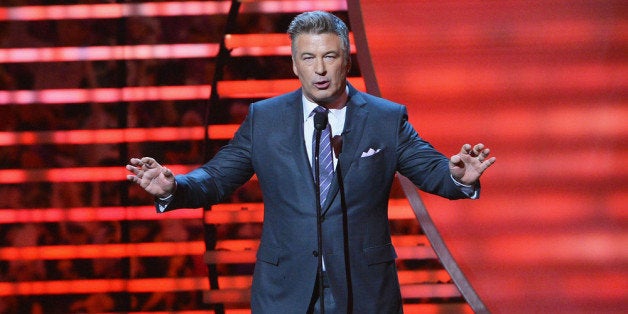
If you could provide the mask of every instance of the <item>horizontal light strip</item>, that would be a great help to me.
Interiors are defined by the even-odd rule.
[[[203,294],[203,301],[208,304],[233,303],[241,304],[250,302],[251,294],[251,290],[247,288],[223,288],[218,290],[204,291]]]
[[[202,290],[209,291],[209,285],[207,277],[183,277],[181,278],[155,278],[133,279],[97,279],[75,280],[38,281],[24,282],[0,282],[0,296],[19,295],[43,295],[66,294],[78,294],[120,292],[142,293],[147,292],[169,292]],[[252,276],[218,276],[218,282],[221,289],[211,291],[230,291],[227,289],[237,289],[243,291],[248,291],[252,281]],[[411,287],[418,283],[404,284],[404,282],[408,282],[410,277],[422,277],[430,279],[436,277],[445,278],[441,271],[406,271],[400,270],[399,275],[399,280],[402,285],[402,294],[405,286]],[[435,284],[422,284],[427,287],[436,286]],[[446,286],[451,284],[436,284],[440,286]],[[415,294],[411,292],[410,296]]]
[[[216,57],[220,46],[216,43],[189,43],[182,44],[141,45],[123,46],[47,47],[15,48],[0,48],[0,63],[49,62],[150,59],[205,58]],[[572,49],[574,44],[590,43],[594,46],[597,42],[596,32],[589,31],[601,28],[599,26],[582,22],[571,22],[557,25],[553,24],[540,26],[535,25],[526,29],[521,29],[511,35],[514,44],[536,47],[540,45],[546,46],[552,45],[557,49],[563,48]],[[291,54],[289,36],[285,33],[271,33],[269,34],[229,34],[225,36],[225,43],[232,56],[287,56]],[[424,49],[436,48],[445,45],[463,48],[468,47],[470,43],[480,43],[485,36],[485,29],[476,29],[474,33],[467,33],[459,34],[454,32],[445,39],[435,40],[433,34],[429,32],[423,34],[415,33],[415,40],[421,44]],[[628,39],[628,23],[620,26],[611,25],[602,27],[602,29],[622,29],[612,33],[608,36],[617,36],[607,40],[618,42]],[[579,29],[588,31],[561,32],[562,29]],[[549,32],[546,28],[558,28],[555,32]],[[355,45],[351,45],[351,52],[356,53]],[[561,41],[557,34],[568,37]],[[350,41],[354,43],[353,33],[350,33]],[[552,36],[542,35],[543,34],[552,34]],[[538,29],[545,29],[540,33]]]
[[[205,250],[205,245],[203,241],[195,241],[191,242],[165,242],[143,243],[119,244],[94,244],[72,245],[43,246],[27,247],[8,247],[0,248],[0,260],[51,260],[74,259],[115,258],[120,258],[133,256],[137,257],[142,256],[144,257],[194,255],[201,255]]]
[[[590,106],[576,105],[572,102],[563,104],[557,103],[551,108],[539,113],[529,108],[505,109],[492,110],[493,119],[492,128],[508,132],[510,139],[515,139],[519,141],[532,139],[543,133],[544,138],[571,139],[589,136],[593,133],[599,138],[606,141],[617,140],[628,135],[628,107],[621,103],[612,104],[592,102]],[[0,146],[22,145],[61,144],[79,145],[84,144],[103,144],[143,142],[147,141],[158,142],[190,140],[202,140],[204,136],[203,127],[181,127],[83,130],[55,131],[44,131],[0,132]],[[455,109],[451,109],[431,114],[429,131],[432,135],[445,137],[450,136],[450,128],[438,127],[446,125]],[[239,125],[233,124],[209,125],[209,135],[211,140],[226,140],[232,138]],[[544,125],[543,129],[526,128],[525,125]],[[481,119],[481,113],[477,113],[477,117],[469,114],[469,120]]]
[[[605,141],[617,140],[628,135],[628,126],[625,122],[628,118],[628,109],[622,103],[599,105],[587,108],[570,104],[547,109],[541,114],[537,114],[526,108],[521,109],[495,110],[492,114],[495,118],[492,124],[492,128],[506,131],[510,139],[527,140],[532,140],[542,133],[545,138],[568,138],[572,139],[589,136],[593,131],[599,138],[606,137]],[[146,141],[159,142],[187,140],[202,140],[204,136],[203,127],[177,127],[83,130],[0,132],[0,146],[53,144],[62,145],[129,143]],[[449,136],[450,134],[438,126],[446,124],[449,120],[453,111],[449,110],[430,116],[431,125],[424,127],[426,132],[434,136]],[[232,138],[239,125],[233,124],[212,125],[207,128],[211,140],[226,140]],[[545,125],[542,130],[520,127],[523,125]],[[481,119],[481,113],[477,113],[477,119]],[[511,121],[518,121],[515,125]]]
[[[55,47],[17,48],[0,48],[0,63],[52,62],[92,61],[105,60],[167,59],[188,58],[211,58],[217,55],[219,48],[218,44],[209,43],[205,44],[173,44],[151,45],[117,46]],[[291,56],[290,42],[287,33],[275,33],[273,34],[232,34],[225,37],[228,50],[232,49],[231,56],[237,57],[248,56]],[[355,45],[351,45],[351,52],[356,53]]]
[[[193,241],[189,242],[162,242],[140,243],[100,244],[65,245],[56,245],[21,247],[0,247],[0,260],[10,261],[21,260],[52,260],[75,259],[93,259],[135,257],[141,256],[146,257],[156,257],[190,255],[202,255],[205,251],[205,243],[201,241]],[[230,239],[225,240],[217,240],[216,251],[206,252],[206,258],[212,262],[216,261],[220,263],[249,261],[252,255],[259,245],[259,239]],[[392,244],[401,251],[400,255],[402,259],[421,258],[433,258],[433,251],[425,236],[415,235],[401,235],[392,237]]]
[[[401,285],[401,293],[404,298],[417,299],[422,299],[426,297],[433,298],[449,298],[462,297],[457,287],[452,282],[447,284],[421,284]]]
[[[192,58],[208,58],[217,56],[219,48],[219,44],[207,44],[138,45],[134,46],[99,46],[77,47],[57,47],[35,48],[8,48],[0,49],[0,63],[48,62],[90,61],[107,60],[161,59]]]
[[[0,132],[0,146],[23,145],[31,145],[54,144],[58,145],[103,144],[129,143],[144,142],[160,142],[190,140],[200,140],[204,139],[204,129],[201,125],[197,127],[175,127],[153,128],[108,129],[88,130],[48,131]],[[208,128],[209,137],[213,140],[227,140],[232,138],[236,131],[239,125],[235,124],[227,124],[223,125],[210,125]]]
[[[64,168],[42,169],[8,169],[0,170],[0,184],[12,184],[28,182],[100,182],[125,181],[128,173],[123,164],[118,167],[84,167]],[[186,173],[197,167],[190,165],[170,165],[167,167],[175,173]]]
[[[398,270],[399,279],[399,283],[403,285],[407,284],[426,283],[445,283],[451,281],[451,277],[445,269],[426,269],[422,270]]]
[[[155,16],[204,15],[224,14],[229,11],[230,1],[192,1],[190,2],[173,2],[151,3],[123,4],[91,4],[69,5],[29,6],[12,7],[0,9],[0,20],[26,21],[27,20],[56,20],[79,19],[108,19],[135,16]]]
[[[128,4],[90,4],[68,5],[32,6],[4,7],[0,9],[0,21],[60,20],[69,19],[110,19],[134,16],[190,16],[227,14],[230,7],[231,1],[186,1],[184,2],[159,2]],[[287,1],[266,1],[246,2],[242,3],[241,12],[247,13],[251,12],[264,13],[282,13],[298,12],[314,10],[343,11],[347,10],[346,1],[316,0],[318,1],[302,0]]]
[[[275,47],[279,46],[290,47],[290,42],[289,37],[287,33],[271,33],[269,34],[227,34],[225,37],[225,44],[227,49],[243,48],[260,47]]]
[[[49,47],[15,48],[6,48],[0,49],[0,63],[85,61],[108,60],[156,59],[195,58],[208,58],[217,56],[219,47],[218,43],[175,44],[120,46]],[[513,44],[531,46],[535,47],[539,45],[547,46],[552,44],[557,50],[561,47],[573,49],[572,43],[580,45],[584,43],[596,44],[596,32],[589,31],[601,28],[599,26],[582,22],[571,22],[557,25],[553,24],[540,26],[535,25],[529,29],[521,29],[512,35]],[[291,55],[289,36],[284,33],[273,33],[269,34],[228,34],[225,38],[227,48],[232,49],[231,56],[270,56],[274,55],[287,56]],[[422,34],[414,33],[415,39],[426,49],[443,46],[469,47],[469,43],[480,43],[485,36],[485,29],[475,29],[475,33],[453,33],[445,39],[434,40],[433,34],[429,32]],[[602,29],[622,29],[618,31],[609,34],[617,38],[608,38],[609,41],[620,42],[627,39],[628,23],[620,26],[603,26]],[[584,31],[562,32],[561,29],[581,29]],[[551,32],[544,28],[556,28],[556,32]],[[557,34],[568,37],[561,41]],[[352,53],[357,52],[354,44],[351,48]],[[351,42],[354,43],[353,33],[350,33]],[[552,36],[542,35],[538,34],[552,34]],[[537,29],[544,29],[540,33]]]
[[[157,292],[171,292],[182,291],[205,290],[210,289],[207,277],[188,277],[186,278],[161,278],[139,279],[96,279],[74,280],[41,281],[13,283],[5,282],[0,282],[0,296],[17,295],[48,295],[71,294],[85,294],[111,292],[129,292],[134,293]]]
[[[624,179],[628,171],[622,164],[628,157],[628,150],[604,155],[603,162],[599,162],[600,156],[596,151],[582,152],[579,156],[580,166],[575,168],[569,156],[569,152],[555,152],[550,155],[545,155],[542,163],[536,163],[533,168],[528,159],[515,152],[508,154],[508,152],[501,154],[503,160],[508,160],[510,167],[506,168],[495,168],[494,175],[501,178],[506,182],[514,182],[523,178],[537,182],[541,180],[560,180],[565,181],[567,185],[572,182],[581,182],[577,180],[602,180],[607,181]],[[6,169],[0,170],[0,184],[14,184],[28,182],[95,182],[122,181],[126,179],[127,172],[121,164],[119,167],[85,167],[63,168],[31,169]],[[191,165],[168,165],[173,172],[178,174],[190,172],[195,166]]]
[[[64,208],[29,209],[30,208],[12,209],[0,209],[0,224],[35,223],[58,222],[85,222],[108,221],[139,220],[187,219],[202,219],[202,209],[191,209],[171,211],[161,214],[157,214],[154,206],[137,206],[135,207],[90,207]]]
[[[30,209],[26,208],[16,209],[0,209],[0,224],[31,223],[62,222],[121,221],[126,220],[151,220],[174,219],[202,219],[203,215],[202,209],[183,209],[157,214],[154,206],[138,206],[134,207],[93,207],[59,208]],[[223,223],[237,223],[260,222],[263,214],[263,203],[229,203],[213,205],[206,215],[206,223],[212,224]],[[413,213],[408,209],[408,199],[389,199],[389,219],[414,219]]]
[[[60,89],[38,90],[0,91],[0,105],[52,104],[91,103],[137,102],[146,101],[173,100],[188,100],[209,99],[211,87],[207,85],[190,85],[188,86],[162,86],[140,87],[83,89]],[[283,79],[281,80],[259,80],[221,81],[218,85],[218,92],[221,98],[265,98],[274,96],[297,89],[300,85],[298,79]],[[365,90],[365,84],[362,77],[352,77],[348,79],[358,90]]]
[[[402,303],[404,313],[411,313],[434,314],[450,313],[467,314],[474,314],[474,312],[470,306],[465,302],[459,302],[451,301],[453,302],[443,303],[438,302],[434,303]],[[230,314],[237,314],[235,313],[227,313]],[[148,312],[143,314],[149,314]]]
[[[231,56],[274,56],[278,55],[289,56],[291,55],[291,44],[288,35],[284,33],[273,33],[271,34],[229,34],[225,36],[225,43],[227,48],[232,49]],[[353,33],[350,33],[351,53],[357,53]]]
[[[58,89],[40,90],[0,91],[0,104],[5,105],[11,104],[15,105],[36,104],[59,104],[82,103],[108,103],[142,101],[173,100],[189,100],[208,99],[210,92],[210,85],[191,85],[189,86],[135,87],[113,88],[81,89]]]

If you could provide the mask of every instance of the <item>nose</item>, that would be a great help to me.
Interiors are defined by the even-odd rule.
[[[319,75],[325,75],[326,73],[325,64],[323,59],[322,58],[318,58],[317,57],[316,62],[314,69],[315,73]]]

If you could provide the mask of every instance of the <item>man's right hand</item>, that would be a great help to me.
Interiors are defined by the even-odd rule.
[[[127,175],[127,180],[137,184],[153,196],[162,198],[167,197],[173,194],[176,186],[175,183],[175,176],[168,168],[161,166],[155,159],[148,157],[142,157],[141,159],[137,158],[130,159],[130,164],[126,164],[126,169],[130,171],[132,174]]]

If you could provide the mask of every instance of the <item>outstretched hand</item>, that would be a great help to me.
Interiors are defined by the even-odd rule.
[[[470,144],[464,144],[458,154],[454,155],[450,158],[450,171],[453,177],[461,183],[469,185],[473,185],[477,182],[484,171],[494,163],[496,159],[495,157],[487,158],[490,153],[490,150],[480,143],[472,147]]]
[[[127,175],[127,180],[137,184],[153,196],[158,197],[166,197],[172,194],[175,188],[175,178],[173,173],[167,168],[162,166],[155,160],[149,157],[144,157],[140,159],[136,158],[130,159],[130,164],[126,164],[126,169],[130,171],[132,174]]]

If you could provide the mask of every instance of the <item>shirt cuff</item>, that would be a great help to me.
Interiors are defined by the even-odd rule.
[[[451,174],[450,176],[451,178],[454,182],[460,189],[465,195],[471,199],[475,199],[479,198],[479,189],[477,185],[468,185],[458,182]]]
[[[172,200],[174,195],[172,194],[168,195],[170,196],[164,197],[160,197],[156,198],[156,201],[159,212],[163,213]]]

